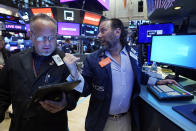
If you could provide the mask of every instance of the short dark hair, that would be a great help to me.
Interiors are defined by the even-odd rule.
[[[40,13],[40,14],[35,15],[31,18],[30,25],[30,30],[33,31],[33,25],[34,21],[38,20],[39,19],[46,20],[47,21],[51,21],[55,26],[57,30],[57,21],[49,16],[45,14]]]
[[[120,41],[123,46],[127,44],[127,31],[125,29],[123,24],[121,20],[116,18],[111,18],[113,19],[109,19],[105,21],[111,21],[111,28],[113,29],[120,28],[121,32],[120,39]]]

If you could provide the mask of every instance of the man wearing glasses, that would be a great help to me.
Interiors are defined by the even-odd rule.
[[[38,14],[32,18],[30,25],[30,37],[33,44],[33,48],[24,51],[14,55],[8,60],[0,75],[0,123],[4,118],[4,114],[9,105],[12,104],[13,110],[13,114],[10,115],[11,119],[10,131],[67,131],[67,110],[71,110],[75,108],[78,99],[79,93],[77,92],[83,85],[83,80],[82,76],[77,72],[76,64],[77,58],[70,54],[65,54],[57,49],[56,36],[57,30],[56,21],[48,16],[44,14]],[[64,92],[51,94],[54,96],[59,96],[59,100],[47,99],[42,100],[36,103],[30,104],[32,100],[33,93],[35,93],[39,86],[45,85],[53,83],[59,83],[67,81],[78,80],[78,79],[82,80],[76,89],[68,93]]]

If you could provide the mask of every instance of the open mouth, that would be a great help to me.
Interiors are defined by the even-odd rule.
[[[51,48],[47,47],[45,47],[41,49],[45,50],[49,50]]]

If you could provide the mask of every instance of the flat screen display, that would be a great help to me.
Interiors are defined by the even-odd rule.
[[[173,23],[170,23],[166,24],[157,24],[145,25],[141,25],[139,26],[138,37],[138,43],[151,43],[151,36],[154,35],[168,35],[174,33],[174,25]]]
[[[148,20],[133,20],[129,21],[129,28],[132,29],[136,29],[139,25],[146,24],[150,24],[150,21]]]
[[[51,17],[54,18],[51,8],[33,8],[31,9],[34,15],[40,14],[41,13],[46,14]]]
[[[26,31],[25,26],[26,25],[13,24],[5,24],[5,26],[6,30],[11,31]]]
[[[60,0],[60,3],[70,2],[73,1],[77,1],[75,0]]]
[[[19,44],[16,42],[9,42],[10,46],[17,46]]]
[[[14,51],[15,50],[19,48],[16,46],[10,46],[10,51]]]
[[[168,64],[184,67],[196,69],[196,64],[195,60],[196,56],[196,35],[173,35],[171,36],[153,36],[152,39],[151,57],[151,61],[153,61]]]
[[[109,4],[110,6],[110,0],[96,0],[100,3],[108,10],[110,9]]]
[[[80,10],[78,9],[73,9],[75,10],[68,8],[57,8],[56,10],[57,12],[55,16],[55,19],[59,22],[63,22],[78,23],[82,23],[83,17],[79,16],[82,14],[80,14]]]
[[[18,11],[19,17],[25,21],[25,23],[29,23],[30,19],[33,15],[32,10],[29,8],[23,8]]]
[[[30,47],[32,44],[31,40],[24,40],[24,46],[26,47]]]
[[[72,23],[58,22],[58,34],[60,35],[75,36],[79,36],[80,34],[80,24],[76,23]]]
[[[81,27],[81,36],[89,36],[96,37],[98,34],[98,28],[99,27],[85,24],[82,24]]]
[[[101,19],[101,16],[93,13],[87,12],[86,11],[84,17],[83,22],[84,24],[88,24],[98,26]]]

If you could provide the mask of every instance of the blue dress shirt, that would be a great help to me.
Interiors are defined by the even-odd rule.
[[[112,82],[112,98],[109,113],[111,115],[123,113],[128,111],[130,106],[130,102],[133,89],[134,77],[134,75],[128,53],[124,47],[123,49],[120,53],[121,59],[121,64],[119,65],[115,59],[114,60],[108,51],[105,52],[105,54],[112,60],[111,64]]]

